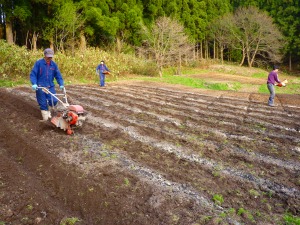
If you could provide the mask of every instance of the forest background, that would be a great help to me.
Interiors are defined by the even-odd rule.
[[[147,75],[160,73],[163,66],[172,66],[176,64],[194,66],[201,60],[206,59],[224,60],[242,65],[258,67],[269,69],[272,64],[280,64],[290,71],[299,71],[300,51],[300,2],[296,0],[150,0],[20,0],[0,0],[0,13],[1,17],[0,38],[6,41],[1,42],[0,73],[3,78],[19,78],[26,77],[34,62],[42,53],[35,50],[52,47],[58,56],[55,61],[62,61],[60,67],[65,67],[69,74],[80,72],[80,70],[94,72],[94,67],[102,59],[109,60],[116,75],[126,72],[137,72]],[[176,44],[170,45],[171,40],[175,40]],[[163,17],[171,20],[158,20]],[[142,58],[137,64],[137,58]],[[181,73],[177,69],[174,73]]]

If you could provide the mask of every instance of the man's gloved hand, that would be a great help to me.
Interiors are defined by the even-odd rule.
[[[63,90],[64,88],[64,86],[62,84],[60,87],[60,90]]]
[[[32,86],[32,90],[35,90],[36,91],[38,86],[35,84],[33,85]]]

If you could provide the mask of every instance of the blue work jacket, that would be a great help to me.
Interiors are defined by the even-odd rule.
[[[59,85],[59,86],[63,86],[64,82],[61,74],[56,63],[52,61],[51,60],[49,65],[48,66],[45,60],[46,59],[40,59],[38,60],[37,60],[30,74],[30,80],[32,84],[37,84],[38,86],[47,87],[51,87],[55,86],[54,83],[54,77]]]
[[[98,75],[103,75],[104,70],[105,71],[109,71],[110,73],[110,71],[105,64],[99,64],[96,68],[96,73],[100,74]]]

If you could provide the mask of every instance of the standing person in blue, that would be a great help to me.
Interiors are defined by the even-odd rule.
[[[278,77],[278,74],[279,66],[274,65],[273,70],[269,73],[267,81],[267,86],[270,93],[270,96],[268,101],[268,105],[272,107],[274,107],[275,89],[275,82],[277,83],[281,83],[281,82]]]
[[[64,82],[61,74],[56,63],[52,61],[54,55],[54,51],[50,48],[44,49],[44,58],[40,59],[36,61],[30,74],[30,81],[32,85],[32,89],[36,91],[36,96],[42,115],[43,120],[46,121],[51,118],[51,114],[49,108],[55,106],[57,103],[57,99],[53,98],[50,94],[43,92],[41,88],[37,87],[46,87],[51,93],[56,94],[55,88],[54,79],[55,78],[61,90],[63,90],[64,86]]]
[[[109,74],[110,71],[105,64],[103,60],[102,60],[98,66],[97,65],[96,70],[97,76],[99,73],[100,79],[100,87],[104,87],[105,85],[105,74]]]

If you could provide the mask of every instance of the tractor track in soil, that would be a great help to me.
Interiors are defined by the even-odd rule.
[[[300,215],[300,120],[300,96],[277,95],[276,101],[281,104],[273,109],[265,105],[268,96],[248,93],[210,92],[161,85],[156,87],[137,82],[124,84],[117,83],[101,89],[95,86],[67,86],[70,103],[82,105],[88,113],[88,118],[85,124],[71,136],[47,123],[38,122],[40,115],[33,92],[27,87],[8,89],[0,89],[1,142],[0,147],[1,160],[0,189],[0,221],[4,221],[8,224],[33,224],[39,222],[43,224],[58,224],[65,217],[78,217],[81,221],[77,224],[196,224],[243,224],[278,224],[287,209],[295,215]],[[225,200],[221,206],[211,201],[214,194],[221,194]],[[248,210],[242,216],[232,213],[232,208]]]

